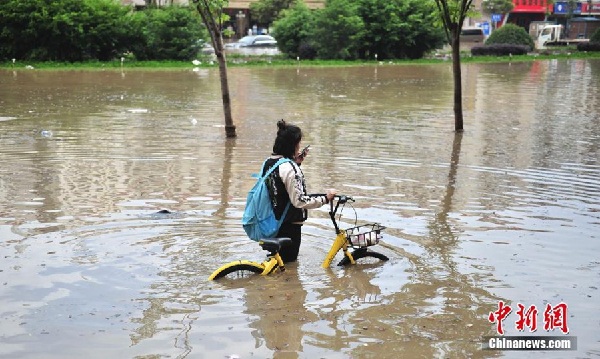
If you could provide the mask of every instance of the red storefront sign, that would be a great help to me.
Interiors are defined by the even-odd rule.
[[[581,2],[581,14],[584,15],[590,14],[592,15],[596,14],[596,15],[600,14],[600,2],[595,2],[590,3],[586,2]]]
[[[513,0],[514,7],[511,13],[543,13],[548,12],[552,10],[552,5],[546,0]]]

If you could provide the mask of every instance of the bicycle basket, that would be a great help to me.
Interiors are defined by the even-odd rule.
[[[377,223],[372,223],[350,228],[345,230],[348,241],[352,247],[364,247],[376,245],[382,237],[381,230],[386,228]]]

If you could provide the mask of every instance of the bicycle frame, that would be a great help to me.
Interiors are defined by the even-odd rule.
[[[266,275],[271,274],[274,269],[277,268],[282,272],[286,271],[285,270],[285,266],[283,261],[278,251],[273,255],[269,255],[267,259],[260,264],[265,267],[261,275]]]
[[[340,203],[345,203],[348,201],[354,201],[350,198],[345,196],[335,196],[338,200],[334,208],[333,199],[330,203],[330,210],[329,212],[330,218],[334,226],[336,234],[336,237],[325,259],[322,264],[322,268],[327,268],[330,266],[336,255],[340,250],[343,250],[344,255],[349,258],[351,264],[355,264],[355,261],[348,247],[348,242],[345,231],[340,229],[335,218],[335,214],[337,213]]]
[[[338,229],[336,237],[325,259],[322,264],[322,268],[327,268],[330,266],[336,255],[340,250],[343,250],[344,255],[349,258],[351,264],[356,264],[348,247],[348,243],[345,231]]]

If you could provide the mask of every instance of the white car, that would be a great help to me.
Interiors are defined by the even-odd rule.
[[[239,47],[277,47],[277,42],[272,36],[268,35],[250,35],[244,37],[240,39],[237,43]]]

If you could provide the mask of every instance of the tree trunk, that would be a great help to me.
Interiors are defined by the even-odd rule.
[[[220,79],[221,87],[223,108],[225,120],[225,127],[226,137],[236,137],[236,127],[233,122],[231,107],[231,102],[228,83],[227,66],[222,37],[220,33],[215,37],[215,52],[219,66]]]
[[[455,132],[463,132],[463,120],[462,97],[462,80],[460,56],[460,29],[452,31],[452,64],[453,68],[454,90],[454,104],[455,126]]]
[[[231,138],[236,137],[236,128],[233,122],[231,107],[231,103],[228,82],[226,59],[222,35],[222,24],[216,21],[221,18],[215,18],[215,15],[211,11],[210,5],[207,1],[200,2],[196,0],[193,2],[197,5],[197,10],[201,17],[209,32],[219,66],[220,79],[222,99],[225,121],[225,127],[226,137]]]

